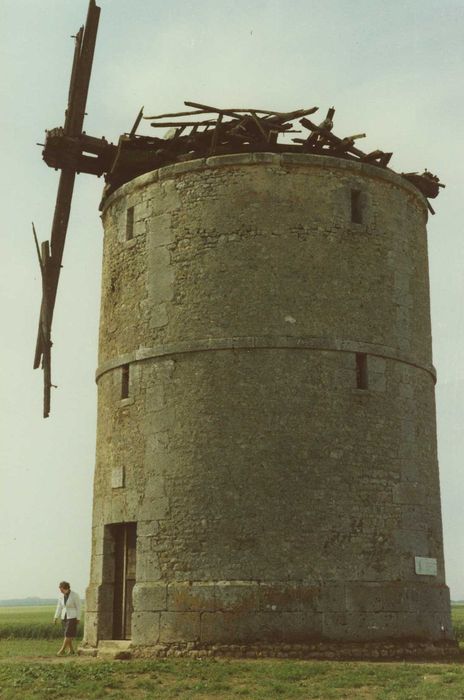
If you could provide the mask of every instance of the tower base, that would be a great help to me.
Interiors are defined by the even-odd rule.
[[[339,642],[319,641],[312,644],[263,644],[241,645],[200,645],[194,642],[179,644],[160,644],[152,646],[132,646],[131,651],[132,658],[158,658],[173,657],[204,658],[218,657],[231,658],[250,658],[255,659],[266,658],[310,659],[350,661],[351,660],[427,660],[455,661],[460,655],[458,644],[454,641],[430,642],[392,640],[383,642]]]

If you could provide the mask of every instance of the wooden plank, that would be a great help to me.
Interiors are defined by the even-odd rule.
[[[306,128],[307,128],[318,135],[322,135],[329,141],[337,145],[341,143],[342,139],[336,136],[329,131],[315,124],[310,120],[305,117],[300,120],[299,123]],[[350,152],[361,157],[367,155],[362,151],[353,146],[346,149]],[[313,134],[308,138],[310,139]]]
[[[268,135],[268,142],[271,147],[274,147],[277,143],[279,132],[276,130],[270,129]]]
[[[50,346],[49,337],[68,223],[76,171],[71,168],[63,168],[60,177],[50,240],[51,256],[47,244],[42,250],[42,263],[44,271],[44,282],[39,326],[34,359],[34,368],[39,367],[41,359],[45,378],[45,386],[50,385]],[[95,0],[90,0],[84,30],[80,29],[75,38],[75,48],[72,66],[67,108],[63,132],[67,136],[81,136],[96,40],[100,10],[96,5]],[[49,409],[49,387],[44,399],[44,416],[48,415]]]
[[[43,273],[43,267],[40,249],[38,241],[38,239],[35,227],[34,222],[32,222],[33,238],[34,238],[36,250],[38,258],[39,265],[41,272],[41,276]]]
[[[190,116],[198,115],[202,114],[221,113],[226,115],[227,113],[232,112],[236,113],[235,117],[240,117],[239,112],[254,112],[258,114],[273,115],[280,114],[273,111],[266,110],[237,108],[224,109],[204,106],[204,108],[199,108],[192,111],[188,111],[148,116],[144,117],[144,119],[153,119],[177,117]],[[192,102],[184,102],[187,106],[191,106],[197,104]]]
[[[240,119],[248,113],[250,115],[253,113],[266,115],[271,118],[276,116],[284,118],[289,113],[282,113],[274,111],[251,108],[235,108],[225,109],[212,107],[192,102],[184,102],[185,105],[189,106],[193,106],[207,113],[215,112],[224,114],[224,115],[233,117],[237,119]],[[309,114],[318,109],[319,108],[312,108],[309,110],[303,110],[304,112]]]
[[[318,110],[318,107],[314,107],[307,109],[302,109],[284,113],[279,112],[275,112],[263,118],[266,121],[276,121],[277,123],[281,123],[287,121],[292,121],[296,119],[311,115]],[[259,111],[254,110],[256,114]]]
[[[94,175],[99,177],[105,173],[107,169],[107,163],[101,158],[83,154],[78,160],[75,167],[77,173],[85,173]]]
[[[267,115],[265,118],[275,118],[281,121],[286,121],[312,114],[318,110],[318,106],[306,109],[301,109],[288,112],[281,112],[269,110],[263,110],[252,108],[234,108],[224,109],[207,106],[192,102],[184,102],[188,106],[198,105],[198,108],[192,111],[187,111],[172,113],[166,113],[143,117],[145,119],[155,119],[177,117],[189,116],[212,113],[221,113],[226,114],[230,112],[236,113],[235,116],[240,117],[239,113],[246,112]]]
[[[366,137],[366,133],[359,133],[357,134],[351,135],[342,139],[343,141],[347,140],[354,141]]]
[[[95,0],[90,0],[88,10],[83,36],[78,57],[76,60],[74,79],[72,83],[72,92],[68,106],[65,124],[65,133],[69,135],[80,135],[82,131],[91,73],[100,13],[100,7],[96,6]]]
[[[79,59],[81,51],[82,45],[82,41],[84,30],[84,25],[79,30],[75,36],[75,45],[71,75],[68,93],[68,107],[72,101],[73,97],[76,87],[76,82],[78,69]],[[71,114],[68,115],[68,110],[65,116],[65,128],[66,126],[66,121],[71,119]],[[68,127],[69,129],[69,122]]]
[[[364,155],[361,159],[364,162],[371,163],[377,161],[376,164],[382,167],[386,167],[391,158],[393,154],[391,152],[387,153],[378,149]]]
[[[220,113],[219,113],[214,132],[213,133],[211,143],[210,151],[210,155],[214,155],[217,144],[218,138],[220,132],[222,120],[224,115]]]
[[[48,132],[42,156],[47,165],[56,169],[69,169],[99,175],[103,174],[110,165],[115,154],[116,148],[113,144],[108,143],[105,139],[98,139],[84,134],[80,137],[65,136],[63,129],[55,129]]]
[[[51,392],[51,321],[49,300],[50,300],[49,280],[50,276],[50,266],[51,262],[50,257],[49,243],[46,241],[42,243],[41,250],[42,269],[43,309],[41,315],[42,337],[42,368],[44,373],[43,416],[44,418],[48,417],[50,412]]]
[[[381,156],[383,152],[377,149],[373,151],[366,154],[361,159],[365,162],[370,162],[377,159]]]
[[[445,186],[439,182],[437,176],[432,176],[426,172],[425,174],[411,173],[402,173],[402,177],[408,180],[428,198],[436,198],[439,193],[439,188]]]
[[[103,153],[112,148],[115,149],[114,144],[108,142],[104,137],[102,138],[92,137],[84,133],[79,139],[79,141],[82,150],[88,152],[98,154]]]
[[[216,120],[212,119],[213,120],[209,120],[194,122],[152,122],[151,125],[156,128],[161,128],[184,127],[188,127],[212,125],[216,124]]]
[[[37,369],[40,365],[42,353],[42,349],[44,346],[44,342],[42,324],[42,319],[44,311],[44,304],[45,304],[43,292],[43,280],[44,272],[42,259],[34,224],[32,222],[33,233],[40,267],[42,282],[42,295],[40,312],[39,319],[38,335],[36,343],[36,347],[33,365],[33,369]]]
[[[384,152],[380,159],[379,160],[379,165],[382,167],[387,167],[388,164],[393,154],[392,152]]]
[[[245,115],[240,118],[240,120],[233,122],[228,125],[229,128],[228,131],[229,134],[240,135],[240,136],[247,135],[247,128],[246,126],[249,119],[249,115]],[[238,130],[242,132],[242,134],[238,134]]]
[[[51,336],[49,309],[49,301],[48,274],[50,262],[49,242],[43,242],[40,250],[34,223],[32,223],[33,233],[41,273],[42,285],[42,300],[39,325],[39,332],[41,336],[42,354],[42,366],[44,373],[43,418],[48,417],[50,412],[51,372]]]
[[[246,110],[223,109],[218,108],[193,102],[185,101],[184,103],[186,106],[193,107],[197,109],[205,110],[205,112],[216,113],[220,113],[237,118],[241,118],[242,114],[239,114],[240,111],[244,111]]]
[[[291,112],[283,112],[268,110],[264,110],[253,108],[233,108],[223,109],[197,103],[193,102],[185,101],[184,105],[195,107],[199,110],[206,112],[221,112],[224,114],[233,114],[236,118],[240,118],[245,112],[251,113],[267,115],[272,118],[274,116],[281,118],[285,121],[299,117],[311,114],[318,110],[318,107],[313,107],[308,109],[298,110]],[[287,115],[296,115],[291,118]]]
[[[258,130],[265,141],[268,141],[268,135],[264,129],[262,125],[255,112],[251,112],[251,116],[254,124],[255,124],[258,129]]]
[[[129,135],[130,137],[134,137],[141,120],[143,116],[143,111],[144,107],[142,106],[137,116]]]
[[[73,189],[76,174],[74,170],[61,170],[51,234],[51,258],[48,272],[49,291],[48,308],[49,319],[51,325],[58,283],[61,267],[63,252],[70,212]],[[39,367],[42,350],[41,335],[39,330],[34,361],[34,368]]]
[[[178,117],[191,116],[203,114],[212,113],[210,110],[197,109],[199,110],[192,110],[180,112],[172,113],[166,113],[158,115],[145,116],[142,118],[146,120],[153,119],[169,118]]]
[[[335,153],[342,153],[354,147],[355,140],[361,138],[365,137],[365,134],[356,134],[351,136],[342,138],[338,145],[334,144],[333,143],[332,147]]]

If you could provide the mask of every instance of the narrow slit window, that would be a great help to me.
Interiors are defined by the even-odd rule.
[[[367,354],[365,353],[356,353],[356,373],[357,389],[368,389],[368,377]]]
[[[362,223],[362,217],[361,194],[360,190],[351,189],[351,221],[354,223]]]
[[[129,378],[130,380],[129,372],[129,368],[130,368],[129,364],[124,364],[126,365],[122,365],[121,372],[121,399],[125,399],[129,397]]]
[[[126,217],[126,240],[131,240],[134,235],[134,207],[127,208]]]

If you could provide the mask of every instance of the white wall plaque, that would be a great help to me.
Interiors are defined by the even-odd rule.
[[[415,556],[415,573],[419,575],[436,576],[437,574],[437,559],[433,558],[423,557],[419,557]]]
[[[118,488],[124,488],[124,466],[117,466],[112,468],[111,477],[111,486],[113,489]]]

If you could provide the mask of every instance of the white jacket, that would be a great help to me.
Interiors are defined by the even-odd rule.
[[[81,603],[79,595],[71,590],[66,605],[64,601],[64,594],[60,594],[57,605],[54,617],[63,619],[65,618],[70,619],[75,618],[80,619]]]

